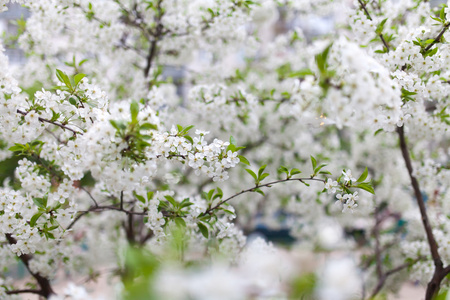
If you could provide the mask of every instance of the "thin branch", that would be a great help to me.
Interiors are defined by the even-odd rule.
[[[45,131],[52,135],[58,142],[58,143],[66,145],[67,143],[67,141],[62,141],[57,135],[47,128],[46,127]]]
[[[149,76],[149,72],[151,68],[153,59],[154,59],[156,52],[157,42],[157,38],[155,37],[151,44],[149,51],[149,53],[147,57],[147,61],[146,66],[144,70],[144,76],[147,77]]]
[[[374,21],[373,20],[370,15],[367,9],[365,4],[361,1],[363,0],[358,0],[358,1],[360,5],[367,17],[370,21]],[[386,48],[387,52],[388,51],[390,50],[389,46],[382,33],[378,34],[383,44]]]
[[[85,8],[80,5],[76,3],[74,3],[73,6],[76,7],[80,8],[80,10],[87,16],[88,20],[89,18],[95,20],[101,24],[109,27],[110,25],[109,23],[102,20],[95,16],[95,14],[93,14],[85,9]]]
[[[120,9],[124,12],[122,19],[121,17],[122,22],[126,25],[129,25],[136,28],[140,30],[147,40],[150,40],[150,35],[147,28],[144,25],[146,24],[139,22],[135,19],[130,18],[130,16],[134,14],[129,10],[118,0],[114,0],[115,3],[119,5]]]
[[[41,290],[29,289],[23,289],[21,290],[16,290],[6,291],[6,294],[11,295],[17,294],[30,293],[37,294],[41,295]]]
[[[147,58],[146,66],[144,70],[144,76],[147,78],[149,75],[150,70],[152,66],[153,61],[155,57],[157,48],[157,44],[159,40],[163,34],[163,26],[161,22],[162,17],[164,13],[161,6],[163,0],[159,0],[157,3],[156,7],[157,11],[157,15],[155,16],[156,30],[153,35],[153,39],[150,46],[149,51]]]
[[[425,52],[431,49],[434,45],[440,41],[444,33],[446,32],[450,25],[450,22],[444,25],[444,26],[438,35],[433,41],[433,42],[428,45],[424,50]]]
[[[380,278],[383,276],[382,269],[381,249],[380,242],[380,235],[379,228],[382,221],[379,215],[381,211],[377,208],[375,212],[375,225],[373,229],[373,233],[375,238],[375,253],[376,269],[377,277]]]
[[[51,294],[55,294],[50,284],[50,281],[45,277],[44,277],[39,273],[34,273],[30,268],[29,263],[32,258],[32,256],[28,254],[23,254],[17,257],[19,257],[19,258],[23,263],[28,271],[36,280],[40,288],[39,292],[36,294],[38,294],[46,298],[48,298]],[[13,245],[17,243],[17,240],[10,234],[5,234],[5,236],[9,244]]]
[[[83,133],[72,129],[64,125],[47,119],[40,117],[38,119],[40,122],[44,122],[52,124],[61,128],[64,130],[68,130],[72,132],[74,135],[74,136],[78,135],[76,134],[83,135]],[[17,109],[17,113],[21,114],[21,115],[25,116],[30,112],[25,112],[21,110]]]
[[[149,230],[147,234],[143,237],[142,237],[140,241],[140,245],[144,245],[148,240],[154,236],[154,232],[151,230]]]
[[[99,207],[98,202],[96,200],[88,190],[81,186],[80,189],[86,192],[91,199],[94,203],[95,207]]]
[[[124,223],[123,226],[125,230],[127,239],[128,241],[131,245],[135,244],[136,240],[135,242],[134,224],[134,221],[133,214],[129,213],[127,219],[127,224]]]
[[[410,155],[408,150],[404,133],[404,126],[396,128],[399,135],[401,152],[407,168],[416,199],[420,212],[422,221],[426,234],[428,243],[435,267],[433,276],[427,285],[426,296],[425,300],[432,300],[439,291],[441,282],[445,276],[442,272],[443,270],[443,263],[438,251],[438,246],[432,230],[426,210],[424,199],[423,199],[419,184],[417,180],[413,174],[413,170]]]
[[[67,231],[71,229],[81,218],[82,217],[92,211],[90,210],[86,211],[80,212],[79,213],[75,218],[68,226],[65,230]]]
[[[146,54],[141,51],[142,50],[137,48],[137,47],[129,45],[125,41],[121,39],[120,43],[114,46],[121,48],[125,50],[132,50],[136,53],[143,58],[146,58]]]
[[[101,211],[110,210],[119,211],[124,213],[128,215],[147,215],[147,212],[135,212],[131,210],[122,209],[118,207],[112,206],[114,205],[110,205],[108,206],[100,206],[96,207],[94,206],[85,211],[78,211],[81,213],[99,212]]]
[[[396,128],[400,139],[400,144],[402,155],[406,165],[414,192],[416,199],[418,205],[420,210],[422,221],[426,234],[432,257],[434,261],[435,266],[442,266],[442,261],[440,256],[438,252],[438,248],[437,243],[433,234],[432,230],[426,210],[424,199],[423,199],[419,184],[417,180],[413,174],[413,169],[408,148],[407,149],[406,141],[404,133],[404,126]]]
[[[286,178],[288,179],[279,180],[260,185],[256,185],[256,186],[242,191],[221,201],[217,204],[199,215],[199,217],[202,216],[209,214],[213,211],[217,209],[223,204],[245,193],[252,192],[262,187],[271,187],[272,185],[284,182],[293,181],[298,181],[304,183],[306,182],[304,181],[318,181],[324,183],[325,183],[325,180],[316,178]]]
[[[380,277],[378,282],[369,299],[374,299],[376,295],[380,292],[389,276],[390,276],[403,270],[409,267],[422,260],[426,260],[426,257],[421,256],[410,262],[405,263],[390,270],[386,272]]]

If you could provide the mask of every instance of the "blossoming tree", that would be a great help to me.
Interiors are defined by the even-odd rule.
[[[446,296],[450,271],[450,182],[448,141],[450,80],[449,11],[447,5],[433,6],[426,0],[334,0],[323,1],[293,0],[0,0],[3,11],[11,1],[26,6],[31,16],[16,21],[18,35],[4,35],[0,57],[0,152],[3,185],[0,189],[0,267],[0,299],[20,299],[23,293],[51,299],[91,299],[82,285],[57,288],[66,277],[95,279],[106,265],[117,298],[130,299],[376,299],[397,291],[406,280],[418,280],[426,287],[425,300]],[[257,238],[247,243],[246,237],[262,224],[273,230],[286,229],[296,240],[288,251]],[[17,47],[27,56],[23,63],[11,64],[3,49]],[[324,263],[310,267],[298,254],[306,252],[324,258]],[[28,276],[18,282],[11,273],[18,263],[26,268]],[[345,257],[333,258],[335,252],[346,253]]]

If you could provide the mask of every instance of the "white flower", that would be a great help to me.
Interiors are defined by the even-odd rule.
[[[334,188],[338,185],[337,181],[334,181],[330,178],[328,178],[327,182],[325,184],[325,189],[329,190],[328,191],[328,194],[334,193],[336,192],[336,188]]]
[[[344,174],[344,179],[345,183],[349,182],[350,181],[356,181],[356,177],[355,179],[352,174],[350,169],[346,170],[348,171],[342,171],[343,176]]]
[[[355,208],[358,206],[353,199],[348,199],[346,203],[343,205],[343,209],[342,212],[345,213],[349,211],[353,213]]]

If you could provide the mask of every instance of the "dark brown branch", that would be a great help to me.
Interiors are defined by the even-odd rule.
[[[416,199],[421,215],[422,221],[430,248],[430,250],[435,266],[442,266],[442,261],[438,252],[438,248],[437,243],[433,234],[432,230],[426,210],[425,203],[423,199],[419,184],[417,180],[413,174],[413,169],[412,164],[407,146],[405,137],[404,132],[404,126],[398,127],[397,131],[399,135],[400,141],[400,145],[403,158],[405,162],[414,192]]]
[[[209,214],[213,211],[219,208],[220,206],[236,197],[237,197],[245,193],[252,192],[262,187],[271,187],[272,185],[284,182],[292,181],[296,181],[304,183],[306,181],[318,181],[324,183],[325,183],[325,180],[316,178],[286,178],[288,179],[279,180],[271,182],[265,184],[257,185],[256,186],[242,191],[221,201],[217,204],[199,215],[199,217],[202,216]]]
[[[111,205],[109,206],[103,206],[93,205],[95,206],[91,206],[88,210],[82,211],[78,211],[78,214],[79,213],[66,229],[67,230],[71,229],[83,216],[89,213],[93,212],[112,211],[110,210],[118,211],[122,212],[128,215],[138,215],[143,216],[147,215],[147,212],[136,212],[123,209]],[[161,213],[165,214],[167,213],[163,212]]]
[[[374,21],[373,20],[370,15],[367,9],[365,4],[361,1],[363,0],[358,0],[358,1],[360,5],[367,17],[370,21]],[[390,50],[389,46],[382,33],[378,34],[383,44],[386,48],[387,52],[388,51]]]
[[[122,209],[118,207],[112,206],[114,205],[111,205],[107,206],[98,206],[96,207],[94,206],[90,208],[86,211],[78,211],[81,213],[98,212],[102,211],[109,210],[119,211],[124,213],[128,215],[147,215],[147,212],[135,212],[131,210]]]
[[[382,269],[381,249],[380,244],[380,235],[379,228],[382,221],[380,217],[380,210],[377,208],[375,211],[375,225],[373,229],[373,233],[375,238],[375,255],[376,269],[377,277],[380,278],[383,276]]]
[[[83,133],[72,129],[64,125],[47,119],[39,117],[38,119],[40,122],[44,122],[52,124],[61,128],[64,130],[68,130],[72,132],[74,135],[74,136],[78,135],[76,134],[83,135]],[[17,113],[21,114],[21,115],[25,116],[30,112],[25,112],[21,110],[17,109]]]
[[[33,292],[47,298],[51,295],[55,293],[52,288],[49,280],[38,273],[36,273],[32,272],[29,266],[29,263],[32,258],[32,256],[28,254],[23,254],[17,257],[19,257],[19,258],[23,263],[30,274],[34,277],[38,284],[40,288],[41,289],[37,291],[39,292]],[[11,234],[5,234],[6,238],[9,243],[9,244],[13,245],[17,243],[17,239],[13,238]]]
[[[39,294],[40,296],[41,292],[40,290],[30,289],[23,289],[21,290],[16,290],[6,291],[6,294],[10,295],[19,294],[27,293],[38,294]]]
[[[140,30],[146,39],[146,40],[150,40],[150,35],[148,29],[146,28],[144,23],[139,22],[136,18],[133,19],[129,16],[133,15],[133,12],[132,12],[125,7],[119,0],[114,0],[115,3],[118,4],[123,13],[124,13],[122,17],[121,16],[121,21],[126,25],[137,28],[139,30]]]
[[[140,242],[141,245],[144,245],[148,240],[154,236],[154,232],[151,230],[149,230],[147,234],[143,237],[142,238]]]
[[[420,212],[428,243],[435,268],[433,276],[430,282],[428,283],[426,293],[426,300],[432,300],[439,291],[441,282],[445,276],[443,273],[443,263],[438,251],[438,246],[435,237],[434,237],[427,213],[424,200],[417,180],[413,174],[413,170],[409,152],[408,150],[404,133],[404,126],[396,128],[399,135],[401,152],[406,165],[413,189],[414,193]]]
[[[131,245],[135,244],[136,240],[135,242],[134,224],[134,221],[133,214],[128,214],[127,220],[127,224],[124,223],[123,226],[125,230],[127,239],[130,244]]]
[[[403,270],[409,267],[422,260],[423,260],[427,259],[424,257],[420,257],[410,262],[406,263],[403,264],[386,272],[380,277],[379,278],[378,282],[369,299],[374,299],[376,295],[380,292],[389,276],[390,276]]]
[[[81,212],[80,212],[75,218],[69,225],[66,229],[66,231],[71,229],[81,218],[82,217],[90,212],[90,210],[87,211]]]
[[[96,200],[88,190],[83,187],[80,187],[80,189],[86,192],[90,198],[94,203],[95,207],[99,207],[98,202]]]
[[[98,22],[104,26],[110,26],[110,24],[100,19],[93,14],[89,11],[88,11],[83,7],[80,5],[76,3],[74,3],[73,6],[76,7],[80,8],[80,10],[87,16],[88,20],[89,18]]]
[[[438,35],[433,41],[433,42],[428,45],[424,50],[424,52],[425,52],[431,49],[434,45],[440,41],[444,33],[446,32],[450,25],[450,22],[444,25],[444,26]]]
[[[52,135],[58,142],[58,143],[66,145],[67,143],[67,141],[63,141],[50,130],[46,128],[45,131]]]
[[[155,32],[152,32],[153,38],[150,45],[149,52],[147,58],[146,66],[144,70],[144,76],[147,78],[149,75],[150,70],[152,66],[153,61],[155,57],[157,49],[157,44],[159,40],[163,34],[163,26],[161,22],[162,17],[164,13],[161,6],[163,0],[159,0],[156,5],[156,7],[157,13],[155,17],[155,21],[156,25]]]

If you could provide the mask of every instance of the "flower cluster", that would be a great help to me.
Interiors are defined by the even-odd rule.
[[[4,34],[0,56],[0,269],[10,271],[18,259],[27,267],[33,288],[25,288],[6,271],[0,275],[0,298],[13,299],[16,294],[31,292],[46,298],[92,298],[84,288],[70,285],[63,291],[56,290],[53,279],[62,276],[97,278],[102,270],[111,268],[121,281],[113,291],[133,299],[173,299],[316,298],[320,299],[377,298],[396,290],[406,278],[418,279],[429,287],[428,296],[439,293],[432,287],[448,288],[449,252],[450,168],[449,136],[450,116],[450,53],[449,8],[435,7],[428,1],[266,0],[151,0],[78,0],[2,1],[0,11],[9,3],[25,4],[30,14],[26,20],[17,20],[18,35]],[[289,251],[279,251],[273,244],[252,237],[265,231],[268,237],[286,234],[284,242],[293,243]],[[318,262],[311,259],[312,252],[338,251],[347,257]],[[18,47],[27,57],[9,64],[3,48]],[[235,168],[242,163],[249,168]]]

